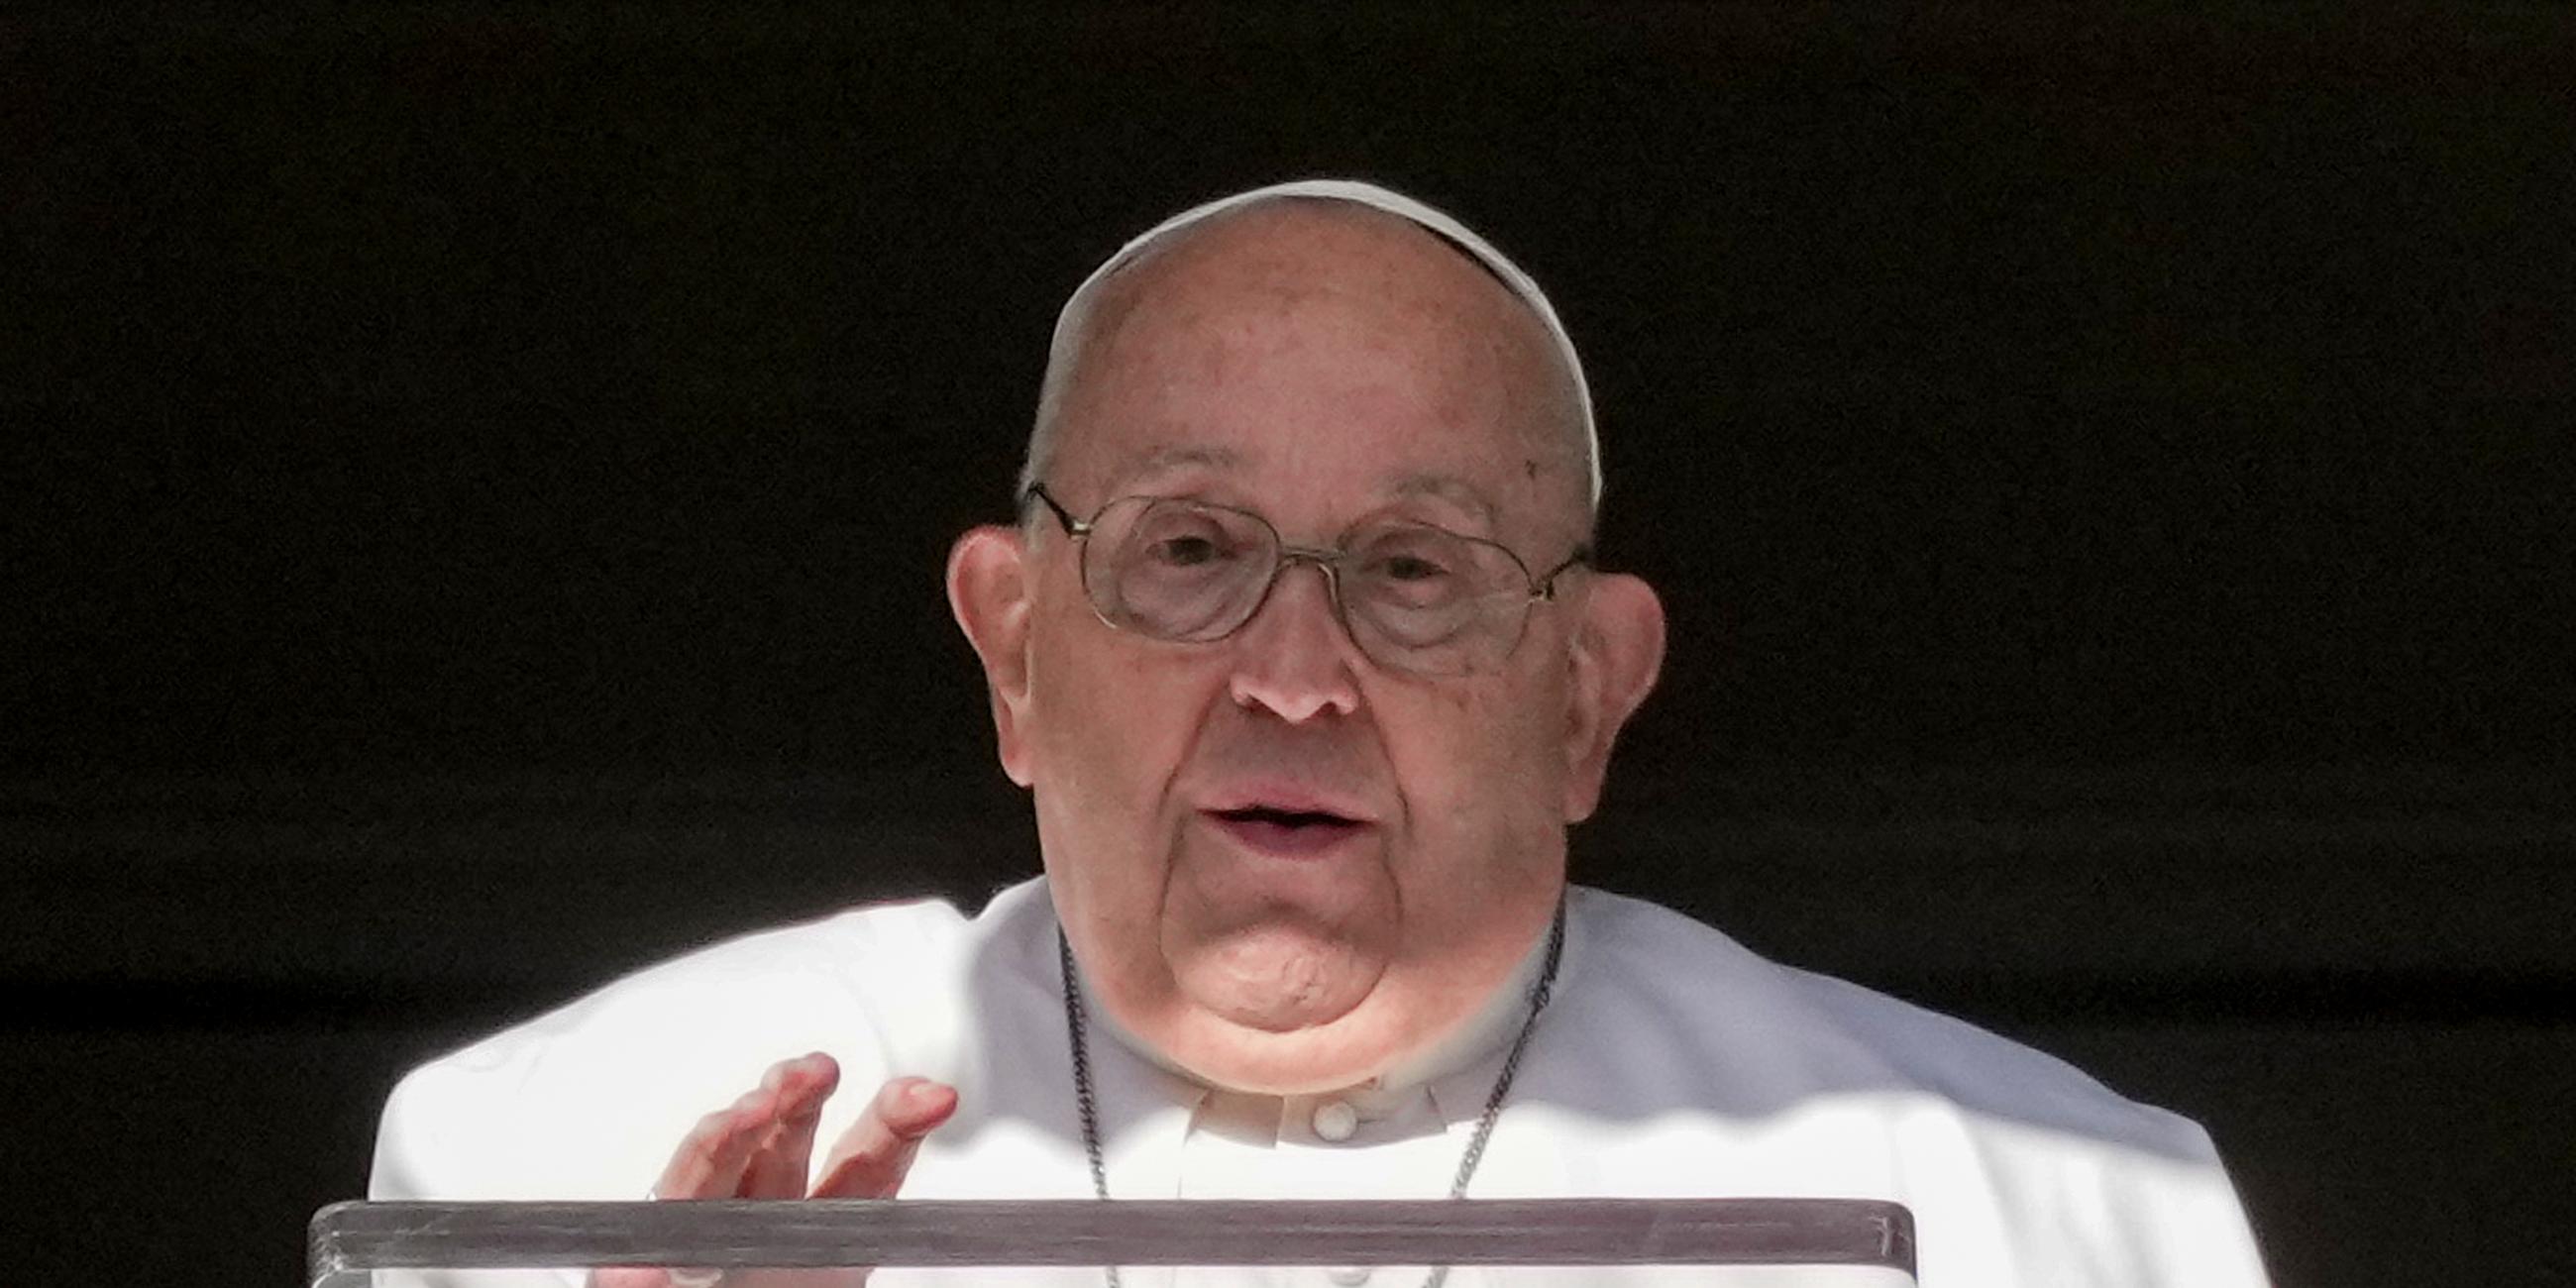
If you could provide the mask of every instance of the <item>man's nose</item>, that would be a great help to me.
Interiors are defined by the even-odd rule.
[[[1300,723],[1327,713],[1349,715],[1357,709],[1357,649],[1340,619],[1326,568],[1301,559],[1282,567],[1266,599],[1233,640],[1234,666],[1230,692],[1239,705],[1263,708],[1291,723]]]

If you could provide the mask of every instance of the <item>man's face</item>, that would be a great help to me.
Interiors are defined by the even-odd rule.
[[[1221,642],[1171,644],[1104,626],[1084,595],[1078,546],[1047,518],[1019,546],[1025,675],[996,683],[1006,766],[1032,788],[1053,896],[1088,978],[1120,1023],[1185,1067],[1229,1086],[1287,1092],[1360,1082],[1456,1028],[1537,941],[1564,886],[1564,824],[1589,810],[1598,775],[1579,766],[1573,650],[1588,574],[1567,575],[1561,602],[1538,605],[1501,671],[1431,680],[1389,671],[1358,650],[1315,567],[1292,564],[1251,621]],[[1281,205],[1220,220],[1130,269],[1105,298],[1067,399],[1046,487],[1079,517],[1131,494],[1195,498],[1263,514],[1293,546],[1331,546],[1356,522],[1396,516],[1502,542],[1535,571],[1555,567],[1584,537],[1586,466],[1568,439],[1566,393],[1543,329],[1498,282],[1419,228],[1372,213]]]

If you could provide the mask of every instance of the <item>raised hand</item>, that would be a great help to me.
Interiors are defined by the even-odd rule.
[[[809,1189],[807,1183],[820,1110],[839,1085],[838,1064],[827,1055],[815,1053],[773,1064],[757,1087],[724,1109],[705,1115],[679,1144],[652,1192],[661,1200],[717,1199],[888,1198],[896,1195],[924,1137],[955,1113],[956,1089],[922,1077],[888,1080],[851,1127],[835,1142],[820,1179]],[[726,1288],[851,1288],[866,1281],[865,1270],[757,1271],[720,1276]],[[593,1271],[590,1288],[692,1288],[718,1282],[713,1272],[619,1267]]]

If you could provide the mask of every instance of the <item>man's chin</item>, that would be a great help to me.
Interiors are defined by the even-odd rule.
[[[1384,978],[1386,958],[1354,941],[1346,928],[1303,917],[1281,916],[1275,911],[1261,923],[1234,927],[1199,943],[1173,942],[1167,961],[1186,1005],[1231,1027],[1284,1037],[1334,1026],[1365,1006]]]
[[[1253,1028],[1202,1011],[1174,1040],[1169,1056],[1181,1067],[1210,1085],[1238,1091],[1272,1095],[1295,1095],[1329,1091],[1366,1082],[1394,1064],[1406,1053],[1393,1049],[1384,1036],[1365,1033],[1366,1026],[1345,1022],[1282,1030]]]
[[[1295,986],[1284,986],[1281,977],[1249,978],[1230,972],[1213,972],[1215,978],[1183,979],[1179,1007],[1156,1036],[1170,1058],[1207,1081],[1236,1090],[1282,1095],[1327,1090],[1367,1080],[1404,1053],[1391,1049],[1405,1026],[1389,1022],[1387,999],[1378,997],[1379,970],[1372,969],[1293,977]]]
[[[1193,996],[1190,1001],[1201,1011],[1228,1027],[1281,1039],[1325,1029],[1349,1015],[1361,999],[1344,1000],[1338,997],[1284,997],[1229,990],[1213,996]]]

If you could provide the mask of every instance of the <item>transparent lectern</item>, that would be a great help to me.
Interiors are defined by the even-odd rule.
[[[1912,1214],[1899,1203],[1858,1200],[1744,1198],[1696,1200],[1601,1199],[1376,1201],[1052,1201],[350,1202],[322,1208],[310,1223],[311,1288],[408,1288],[413,1285],[560,1285],[608,1267],[666,1267],[672,1285],[855,1283],[832,1268],[879,1267],[870,1288],[911,1283],[1101,1285],[1115,1266],[1120,1288],[1309,1283],[1399,1288],[1445,1279],[1450,1288],[1557,1285],[1706,1285],[1710,1288],[1904,1288],[1916,1282]]]

